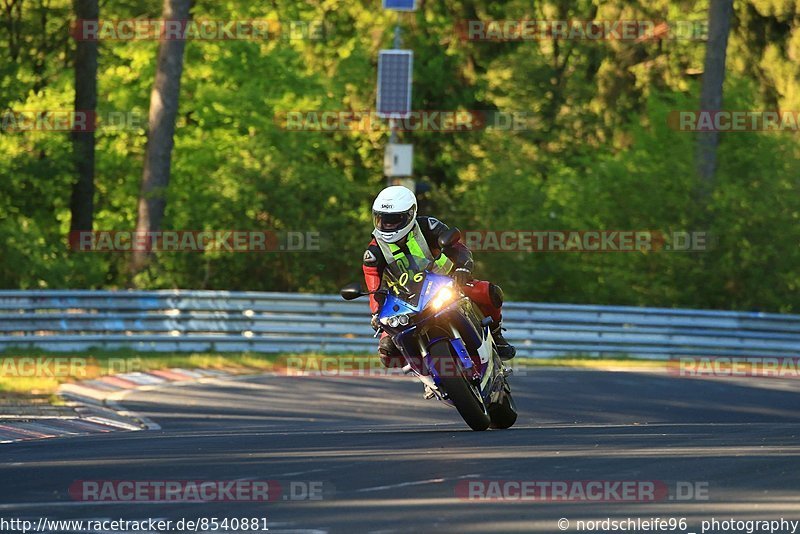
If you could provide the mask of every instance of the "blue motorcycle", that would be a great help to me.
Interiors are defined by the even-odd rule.
[[[398,277],[388,272],[385,281],[386,288],[373,292],[384,297],[379,313],[380,332],[385,331],[390,335],[406,360],[405,372],[416,376],[425,386],[428,394],[455,408],[470,428],[479,432],[488,428],[504,429],[511,427],[518,417],[507,378],[513,372],[504,365],[498,354],[490,332],[492,318],[483,316],[477,307],[463,294],[450,277],[436,272],[436,265],[424,258],[411,257],[408,262],[412,269],[403,271]],[[369,294],[358,283],[348,285],[341,290],[341,296],[346,300],[352,300]],[[459,240],[460,234],[457,229],[453,229],[439,239],[442,248]]]

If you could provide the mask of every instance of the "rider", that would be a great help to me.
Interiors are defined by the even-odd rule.
[[[375,292],[381,285],[385,268],[408,266],[407,256],[425,257],[451,276],[467,297],[473,301],[485,316],[490,316],[494,319],[491,332],[501,360],[511,360],[517,351],[502,335],[501,320],[501,308],[503,301],[503,293],[500,287],[485,281],[474,280],[472,276],[473,261],[471,252],[465,245],[459,242],[440,251],[437,238],[449,229],[446,225],[433,217],[417,216],[417,203],[414,193],[402,186],[390,186],[381,191],[373,203],[373,215],[374,225],[373,238],[363,256],[363,270],[368,291]],[[402,355],[390,337],[384,332],[380,339],[378,352],[382,363],[387,367],[401,367],[403,363]],[[382,295],[370,294],[370,305],[372,313],[372,328],[379,329],[378,312]]]

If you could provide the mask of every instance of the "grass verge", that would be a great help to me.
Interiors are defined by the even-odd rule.
[[[636,369],[647,370],[654,369],[658,370],[667,368],[665,360],[656,360],[631,357],[623,355],[610,357],[597,357],[578,355],[574,356],[548,358],[528,358],[518,357],[513,360],[514,366],[518,367],[522,366],[529,367],[559,367],[601,369]]]

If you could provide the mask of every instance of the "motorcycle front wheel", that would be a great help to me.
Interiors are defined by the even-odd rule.
[[[451,345],[445,338],[433,344],[429,349],[435,369],[440,379],[441,388],[445,391],[463,419],[472,430],[479,431],[485,430],[491,425],[491,420],[480,397],[480,393],[476,389],[463,375],[453,373],[455,357],[452,353]]]

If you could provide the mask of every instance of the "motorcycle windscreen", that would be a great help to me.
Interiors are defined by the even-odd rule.
[[[424,271],[410,276],[411,282],[403,286],[390,286],[390,291],[379,313],[380,318],[388,317],[402,313],[417,313],[424,309],[435,296],[441,288],[451,283],[450,277]]]
[[[395,261],[388,265],[384,273],[383,283],[389,293],[416,308],[418,305],[426,274],[426,269],[431,268],[433,264],[428,259],[408,254],[397,253]]]

